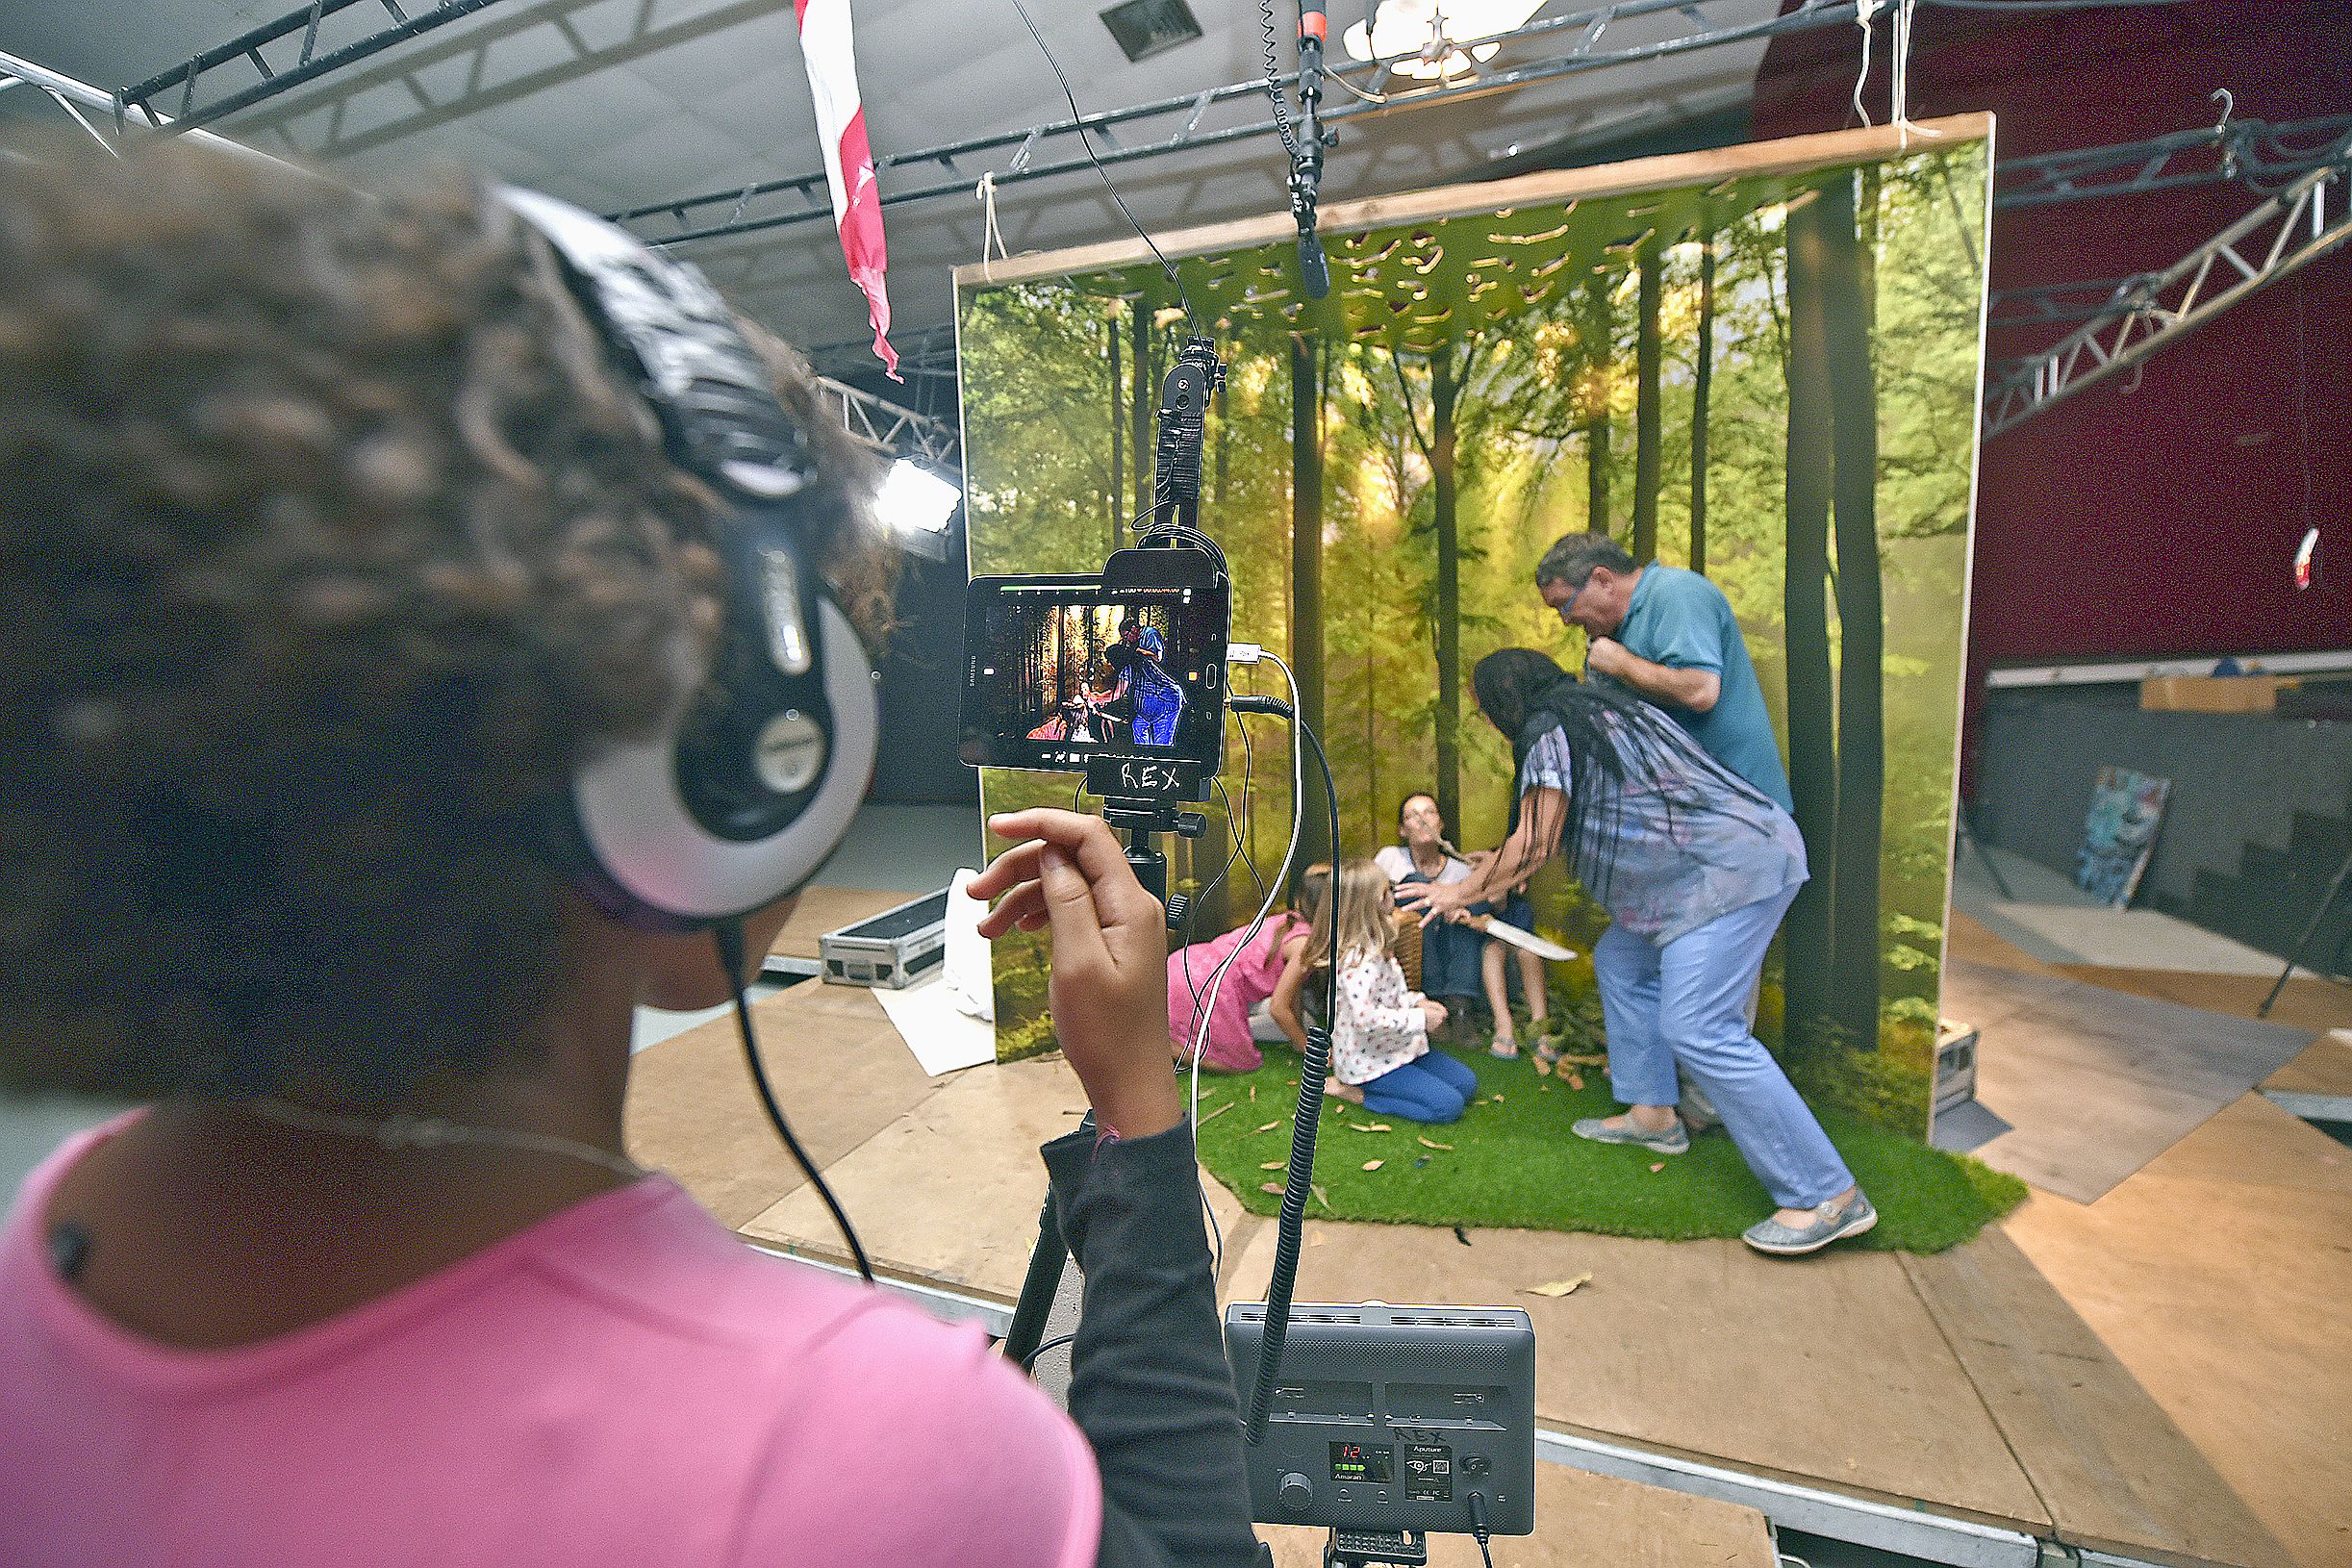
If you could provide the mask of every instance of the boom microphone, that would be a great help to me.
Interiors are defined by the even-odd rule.
[[[1330,291],[1328,261],[1316,228],[1317,202],[1326,142],[1318,114],[1328,21],[1322,6],[1309,4],[1302,9],[1300,41],[1300,94],[1302,107],[1302,123],[1289,181],[1292,208],[1299,234],[1299,265],[1305,292],[1310,298],[1323,299]]]

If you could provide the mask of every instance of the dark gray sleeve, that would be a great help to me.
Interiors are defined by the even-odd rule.
[[[1249,1568],[1262,1559],[1252,1530],[1236,1400],[1223,1350],[1210,1259],[1203,1228],[1192,1131],[1188,1122],[1155,1136],[1096,1146],[1091,1132],[1075,1132],[1044,1147],[1062,1234],[1083,1274],[1081,1313],[1073,1347],[1069,1409],[1096,1453],[1105,1496],[1100,1568]]]

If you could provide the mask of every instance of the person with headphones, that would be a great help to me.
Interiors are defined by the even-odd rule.
[[[865,512],[866,474],[798,372],[750,341],[699,275],[563,203],[445,173],[379,194],[179,146],[115,163],[74,155],[0,166],[0,1083],[142,1102],[58,1151],[25,1186],[0,1238],[0,1562],[44,1564],[1247,1564],[1256,1559],[1183,1108],[1167,1064],[1163,917],[1100,820],[1036,810],[991,824],[1017,845],[974,883],[990,933],[1052,926],[1054,1017],[1097,1123],[1045,1151],[1063,1229],[1085,1274],[1068,1419],[984,1341],[871,1289],[757,1255],[622,1143],[633,1008],[712,1006],[739,991],[865,793],[877,732],[867,636],[886,619],[892,577]]]

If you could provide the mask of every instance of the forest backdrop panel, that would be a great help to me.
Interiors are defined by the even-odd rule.
[[[1927,1132],[1950,856],[1984,291],[1988,143],[1946,135],[1890,159],[1326,236],[1334,285],[1323,302],[1303,298],[1289,242],[1174,262],[1229,372],[1207,420],[1201,516],[1232,565],[1235,638],[1284,652],[1334,766],[1346,855],[1394,841],[1400,797],[1428,788],[1465,848],[1498,843],[1508,812],[1509,746],[1475,711],[1468,675],[1485,652],[1524,645],[1581,669],[1583,643],[1537,598],[1531,569],[1561,533],[1606,530],[1638,557],[1700,569],[1726,592],[1744,629],[1785,755],[1813,873],[1769,963],[1759,1030],[1807,1091],[1914,1136]],[[959,291],[970,566],[975,574],[1097,570],[1149,503],[1155,396],[1188,324],[1176,289],[1151,264]],[[1270,720],[1227,720],[1227,799],[1210,800],[1211,834],[1172,847],[1171,887],[1197,895],[1199,937],[1248,919],[1280,858],[1292,807],[1285,736]],[[999,1050],[1009,1058],[1051,1045],[1042,957],[1027,939],[997,949]],[[1541,923],[1584,951],[1606,918],[1551,870],[1535,888]],[[1071,800],[1075,777],[989,771],[984,809]],[[1276,670],[1235,670],[1235,689],[1284,693]],[[1308,822],[1300,863],[1328,855],[1319,819]]]

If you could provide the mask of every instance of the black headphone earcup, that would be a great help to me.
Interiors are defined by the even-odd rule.
[[[830,598],[818,600],[818,619],[831,732],[821,778],[805,806],[779,831],[756,840],[735,841],[713,835],[686,806],[679,780],[679,741],[674,729],[645,742],[614,745],[586,765],[574,779],[569,828],[575,873],[590,896],[614,918],[636,928],[679,931],[702,928],[756,911],[802,885],[840,843],[865,796],[875,763],[880,719],[873,673],[855,630]]]

